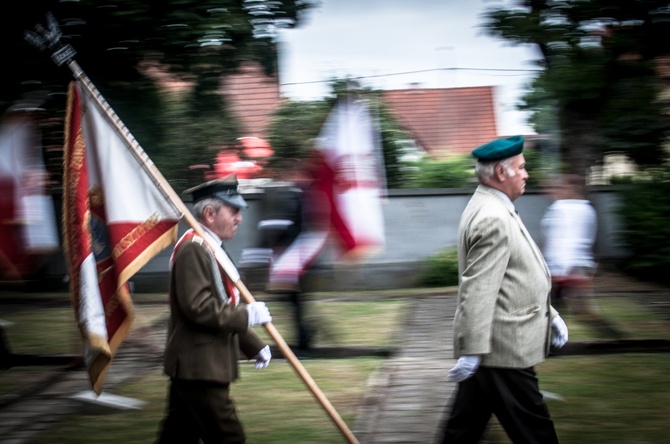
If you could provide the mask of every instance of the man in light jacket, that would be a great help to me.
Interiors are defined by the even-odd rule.
[[[550,344],[561,348],[568,339],[567,327],[550,303],[551,280],[549,271],[540,251],[516,212],[512,202],[524,193],[528,175],[523,154],[523,136],[495,140],[476,149],[471,153],[477,158],[476,173],[480,183],[461,216],[458,238],[459,272],[460,277],[458,299],[454,322],[454,352],[458,362],[448,373],[448,379],[458,383],[455,399],[450,408],[443,436],[443,443],[474,443],[480,440],[492,413],[496,416],[513,443],[536,443],[549,444],[558,442],[554,426],[540,392],[534,366],[542,362],[549,352]]]

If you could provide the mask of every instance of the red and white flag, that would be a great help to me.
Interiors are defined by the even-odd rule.
[[[316,143],[318,170],[316,174],[317,186],[326,198],[330,206],[330,221],[332,230],[339,242],[345,257],[358,257],[376,252],[385,245],[385,234],[381,200],[385,188],[384,169],[378,128],[367,106],[363,101],[347,98],[338,101],[324,123]]]
[[[78,82],[73,82],[69,88],[64,152],[63,219],[63,241],[70,280],[70,287],[75,313],[85,344],[85,360],[94,392],[99,394],[109,365],[117,349],[130,330],[133,317],[133,307],[130,295],[128,280],[157,253],[176,241],[177,225],[181,216],[153,181],[136,155],[98,106],[96,102]]]
[[[334,238],[341,259],[356,259],[373,254],[384,246],[385,240],[381,200],[385,187],[383,159],[379,142],[379,132],[366,105],[362,102],[350,99],[343,99],[338,101],[324,123],[303,179],[301,232],[292,243],[273,260],[268,278],[268,291],[299,291],[301,278],[326,247],[329,239]]]

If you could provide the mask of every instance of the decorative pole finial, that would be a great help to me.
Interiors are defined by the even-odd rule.
[[[60,40],[62,36],[62,33],[55,17],[50,11],[46,16],[47,20],[47,29],[39,24],[35,26],[35,31],[25,31],[24,37],[26,41],[40,50],[45,51],[54,51],[51,57],[54,62],[59,66],[72,60],[76,53],[75,49],[70,45],[63,45]]]

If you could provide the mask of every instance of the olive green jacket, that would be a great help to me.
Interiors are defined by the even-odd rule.
[[[248,314],[243,303],[233,307],[219,294],[221,276],[212,265],[212,259],[201,238],[195,237],[184,242],[175,253],[169,281],[170,317],[164,360],[164,372],[172,378],[212,381],[226,383],[234,381],[238,376],[239,349],[251,360],[266,345],[248,326]]]

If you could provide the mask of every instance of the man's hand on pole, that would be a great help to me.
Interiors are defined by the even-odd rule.
[[[251,327],[268,323],[272,321],[272,317],[270,314],[269,310],[264,302],[255,301],[245,306],[248,313],[248,326]]]

